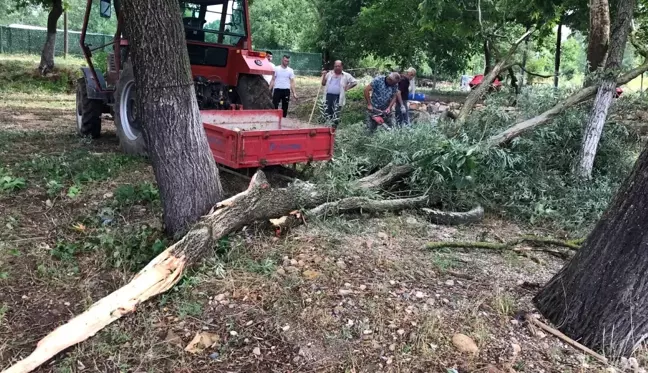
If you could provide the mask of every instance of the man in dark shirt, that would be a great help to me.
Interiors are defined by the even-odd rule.
[[[409,114],[408,100],[410,91],[410,81],[414,78],[416,74],[416,70],[412,68],[407,69],[405,74],[401,76],[398,87],[400,95],[399,103],[401,104],[396,106],[396,117],[398,125],[410,125]]]

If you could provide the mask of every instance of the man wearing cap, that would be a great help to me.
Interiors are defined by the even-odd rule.
[[[396,72],[392,72],[387,76],[380,75],[373,79],[371,83],[367,85],[364,91],[364,96],[367,103],[367,129],[371,132],[375,131],[378,125],[392,127],[393,121],[391,115],[391,109],[399,97],[398,84],[401,78],[400,74]]]
[[[357,80],[348,73],[343,71],[343,66],[342,61],[336,60],[334,63],[334,67],[333,71],[323,71],[321,84],[325,87],[326,101],[326,113],[327,119],[332,120],[332,127],[335,129],[338,125],[340,120],[341,110],[345,103],[345,92],[357,85]]]

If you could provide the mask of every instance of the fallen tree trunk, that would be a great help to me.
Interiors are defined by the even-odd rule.
[[[588,86],[578,91],[567,99],[556,104],[555,106],[539,115],[519,123],[493,136],[486,141],[489,146],[500,146],[523,134],[528,132],[539,126],[543,125],[549,122],[558,115],[568,108],[583,102],[591,98],[596,94],[598,86]],[[648,59],[643,64],[635,68],[620,76],[616,81],[617,86],[626,84],[646,71],[648,71]]]
[[[470,92],[457,116],[457,126],[462,125],[468,117],[474,106],[490,87],[492,83],[500,72],[506,68],[508,68],[507,61],[513,56],[519,45],[535,31],[535,28],[531,28],[521,37],[512,44],[507,53],[484,77],[482,81],[475,89]]]

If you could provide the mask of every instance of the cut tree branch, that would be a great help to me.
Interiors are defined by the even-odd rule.
[[[410,165],[395,165],[392,163],[389,164],[372,174],[357,180],[355,184],[360,189],[374,190],[385,189],[404,177],[410,174],[415,169]]]
[[[504,57],[502,57],[489,73],[485,76],[480,84],[473,90],[468,95],[457,117],[457,126],[461,126],[465,121],[480,97],[482,97],[490,87],[492,83],[500,72],[501,72],[506,65],[507,61],[513,56],[519,45],[535,31],[535,27],[532,27],[513,43]]]
[[[539,126],[543,125],[549,122],[558,115],[568,108],[583,102],[591,98],[596,94],[598,86],[589,86],[580,90],[565,100],[558,103],[550,109],[544,112],[539,115],[521,122],[493,136],[485,141],[490,146],[500,146],[523,134],[528,132]],[[617,86],[626,84],[643,73],[648,70],[648,58],[643,64],[625,73],[617,78]]]
[[[479,241],[468,242],[462,241],[456,241],[430,242],[425,247],[426,249],[435,250],[443,248],[471,248],[502,251],[509,250],[523,255],[530,251],[538,251],[545,252],[551,255],[556,256],[562,259],[567,259],[571,256],[568,253],[560,251],[541,248],[544,246],[558,246],[567,248],[573,250],[578,250],[583,239],[573,240],[561,240],[553,238],[549,238],[536,236],[523,236],[503,243],[498,243]],[[524,243],[537,249],[523,249],[516,247]]]

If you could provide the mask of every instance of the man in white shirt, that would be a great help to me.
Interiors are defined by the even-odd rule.
[[[283,117],[287,116],[289,102],[291,91],[294,99],[298,99],[295,90],[295,76],[292,68],[288,67],[290,60],[290,56],[284,55],[280,66],[276,67],[274,75],[269,86],[272,93],[273,91],[273,102],[275,109],[277,109],[280,101],[282,102]]]
[[[342,61],[336,60],[334,63],[334,71],[322,71],[322,86],[325,86],[326,100],[326,113],[327,119],[332,120],[332,127],[337,128],[340,119],[341,109],[345,103],[345,92],[357,85],[357,80],[348,73],[344,72]]]
[[[267,51],[266,53],[266,57],[274,72],[275,68],[275,65],[272,63],[273,55],[270,51]],[[274,73],[273,74],[265,75],[263,75],[264,79],[266,80],[269,85],[274,75]]]

